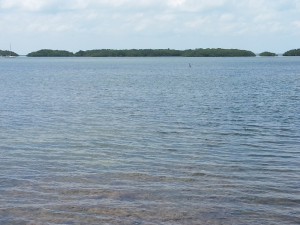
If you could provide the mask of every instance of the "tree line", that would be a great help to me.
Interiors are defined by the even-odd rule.
[[[4,57],[13,56],[18,56],[18,54],[14,52],[7,50],[0,50],[0,56]]]
[[[44,49],[34,52],[28,54],[27,57],[169,57],[173,56],[192,57],[252,57],[257,56],[253,52],[245,50],[233,49],[224,49],[218,48],[214,49],[210,48],[206,49],[199,48],[199,49],[178,50],[170,49],[127,49],[123,50],[105,49],[91,50],[83,51],[81,50],[75,53],[70,52],[62,50],[56,50]]]
[[[170,49],[125,49],[121,50],[111,49],[101,49],[89,50],[83,51],[81,50],[75,53],[69,51],[63,50],[58,50],[44,49],[27,54],[28,57],[172,57],[176,56],[187,57],[252,57],[257,56],[252,52],[247,50],[233,49],[211,48],[205,48],[207,49],[200,48],[195,49],[180,50]],[[300,56],[300,49],[293,49],[284,53],[283,56]],[[14,52],[6,50],[0,50],[0,56],[6,57],[9,56],[18,56],[18,54]],[[259,54],[259,56],[277,56],[277,54],[270,52],[266,51]]]
[[[272,57],[277,56],[279,56],[277,54],[270,52],[266,51],[261,53],[260,52],[259,56],[274,56]]]
[[[283,56],[300,56],[300,49],[292,49],[294,50],[290,50],[284,53]]]
[[[71,57],[75,55],[71,52],[63,50],[55,50],[47,49],[43,49],[41,50],[27,54],[28,57]]]

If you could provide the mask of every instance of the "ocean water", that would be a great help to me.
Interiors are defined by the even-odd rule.
[[[258,58],[30,58],[0,59],[0,225],[67,225],[130,224],[138,225],[177,224],[246,224],[269,225],[299,224],[300,220],[300,57],[290,57]]]

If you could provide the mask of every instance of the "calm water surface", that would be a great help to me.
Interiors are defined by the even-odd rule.
[[[300,58],[278,57],[274,58],[50,58],[32,58],[0,59],[0,225],[117,224],[153,225],[160,224],[249,224],[266,225],[299,224],[300,218]]]

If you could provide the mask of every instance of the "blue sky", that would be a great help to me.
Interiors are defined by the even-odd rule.
[[[296,48],[300,48],[300,0],[295,0],[0,0],[0,49],[8,49],[11,42],[12,50],[20,54],[24,54],[44,48],[69,50],[75,52],[81,50],[109,48],[116,49],[147,48],[167,48],[178,49],[201,48],[237,48],[250,50],[258,53],[266,50],[279,53]]]

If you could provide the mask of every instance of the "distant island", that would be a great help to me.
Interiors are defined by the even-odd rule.
[[[252,51],[236,49],[209,48],[202,48],[182,50],[171,49],[122,49],[121,50],[115,49],[101,49],[87,50],[85,51],[81,50],[75,53],[69,51],[63,50],[42,49],[34,52],[32,52],[26,55],[28,57],[254,57],[256,56]],[[0,50],[0,57],[8,57],[12,56],[15,57],[20,55],[12,51],[6,50]],[[284,52],[282,56],[300,56],[300,49],[294,49]],[[258,55],[262,57],[266,57],[267,56],[271,57],[278,56],[276,53],[266,51],[259,54]]]
[[[74,55],[73,53],[68,51],[62,50],[53,50],[47,49],[43,49],[41,50],[27,54],[28,57],[73,57]]]
[[[27,56],[30,57],[169,57],[173,56],[190,57],[253,57],[257,56],[252,52],[246,50],[232,49],[210,48],[204,49],[201,48],[197,49],[180,50],[168,49],[127,49],[123,50],[105,49],[81,51],[74,53],[68,51],[62,50],[56,50],[44,49],[34,52],[29,53]]]
[[[294,50],[290,50],[284,53],[283,56],[300,56],[300,49],[292,49]]]
[[[1,57],[5,57],[14,56],[14,57],[19,56],[17,53],[7,50],[0,50],[0,55]]]
[[[270,57],[279,56],[277,54],[270,52],[267,51],[260,53],[259,56],[264,57]]]

